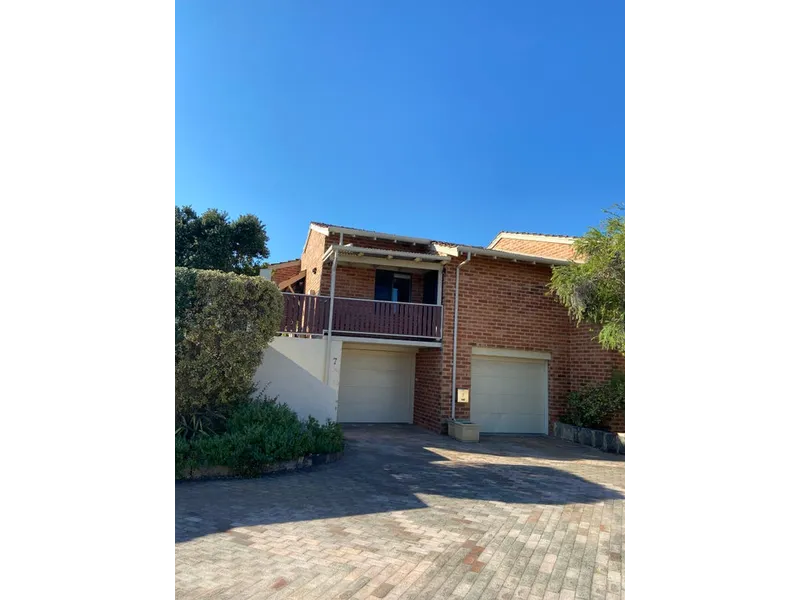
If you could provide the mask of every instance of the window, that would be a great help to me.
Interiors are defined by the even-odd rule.
[[[375,289],[375,299],[380,300],[396,302],[411,302],[411,274],[381,270],[376,270]]]

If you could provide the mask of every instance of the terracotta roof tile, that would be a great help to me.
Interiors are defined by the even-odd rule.
[[[561,234],[553,234],[532,232],[514,231],[505,231],[505,230],[498,233],[497,235],[507,234],[530,235],[535,235],[560,238],[575,239],[580,236],[573,236]]]

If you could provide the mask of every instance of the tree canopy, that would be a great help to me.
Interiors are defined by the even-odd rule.
[[[554,267],[549,289],[567,308],[571,317],[579,323],[586,322],[600,327],[597,339],[604,348],[625,353],[625,234],[624,207],[619,206],[605,212],[609,215],[598,228],[590,228],[583,237],[574,242],[575,256],[583,262],[573,262],[565,266]]]
[[[267,246],[268,238],[264,224],[253,214],[245,214],[232,221],[226,212],[211,208],[199,216],[191,206],[175,206],[175,266],[209,270],[216,270],[251,275],[257,275],[261,266],[270,255]]]

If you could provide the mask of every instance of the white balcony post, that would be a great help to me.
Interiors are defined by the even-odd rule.
[[[338,258],[338,248],[334,252],[334,256],[332,266],[331,277],[330,298],[328,324],[328,334],[325,355],[326,359],[324,375],[324,383],[328,384],[330,367],[330,351],[332,339],[332,325],[334,304],[336,273]]]
[[[443,335],[443,325],[444,313],[442,305],[442,290],[443,272],[443,268],[438,269],[437,297],[437,304],[440,308],[440,322],[439,339],[441,339]]]

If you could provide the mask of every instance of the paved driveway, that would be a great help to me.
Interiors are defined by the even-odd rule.
[[[409,426],[363,426],[346,428],[347,448],[343,460],[308,471],[247,480],[176,483],[176,596],[180,598],[462,598],[466,599],[521,598],[624,598],[624,459],[613,455],[544,437],[517,438],[497,437],[475,444],[462,443]]]

